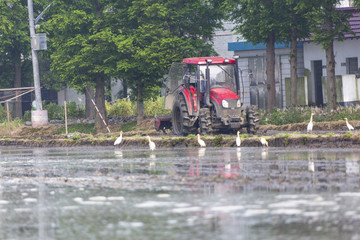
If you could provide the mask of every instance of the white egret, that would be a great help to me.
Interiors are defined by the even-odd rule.
[[[198,138],[198,142],[201,147],[206,147],[206,143],[201,139],[200,138],[200,134],[197,134]]]
[[[122,141],[123,135],[122,137],[123,131],[120,131],[120,136],[115,140],[114,145],[115,147],[115,145],[119,145]]]
[[[241,139],[239,134],[241,133],[238,131],[237,132],[236,143],[237,147],[240,147],[241,143]]]
[[[260,141],[262,145],[263,146],[264,146],[268,147],[268,143],[266,139],[262,137],[261,136]]]
[[[349,130],[350,131],[354,130],[354,127],[349,123],[347,118],[344,118],[346,122],[346,124]]]
[[[150,136],[147,136],[149,142],[149,146],[150,150],[153,150],[151,151],[155,150],[156,146],[154,142],[152,140],[151,142]]]
[[[313,117],[314,113],[311,113],[310,121],[307,126],[307,132],[312,132],[313,126]]]

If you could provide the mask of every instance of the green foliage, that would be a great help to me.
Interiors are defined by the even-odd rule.
[[[23,116],[23,121],[31,121],[31,110],[28,110],[27,112],[26,110]]]
[[[309,139],[310,137],[307,135],[302,135],[301,138],[302,143],[305,144],[306,144],[306,143]]]
[[[73,137],[72,135],[72,140],[75,140],[73,141],[78,140],[81,138],[79,135],[74,135]]]
[[[16,119],[10,121],[10,129],[15,129],[23,125],[23,120],[18,118],[14,118]],[[8,126],[8,122],[6,118],[4,121],[3,119],[1,123],[0,124],[0,128],[5,129],[3,130],[7,130],[9,128]]]
[[[76,123],[78,124],[72,124],[68,126],[68,133],[73,133],[75,132],[87,134],[94,134],[96,133],[96,129],[94,128],[94,124],[80,123]],[[66,127],[62,127],[52,133],[55,134],[64,134],[66,133],[65,128]]]
[[[312,19],[311,31],[312,33],[311,38],[317,43],[322,45],[325,50],[331,45],[335,37],[339,41],[344,41],[344,34],[351,32],[350,25],[347,19],[351,16],[344,11],[339,11],[334,8],[336,4],[340,3],[340,0],[326,0],[328,1],[320,0],[315,0],[311,3],[314,7],[312,11],[307,15]]]
[[[84,118],[85,116],[85,106],[83,105],[79,105],[79,106],[74,102],[68,102],[67,105],[67,116],[69,119],[76,118]]]
[[[136,121],[132,121],[130,122],[129,122],[122,124],[119,130],[124,131],[122,132],[127,132],[135,130],[135,127],[137,123]]]
[[[91,135],[91,136],[86,137],[85,140],[89,141],[90,140],[94,140],[94,136]]]
[[[248,134],[241,134],[240,137],[241,138],[245,139],[249,137]]]
[[[352,105],[348,107],[339,106],[334,110],[330,111],[326,108],[310,107],[300,107],[285,109],[276,109],[271,113],[263,110],[259,110],[259,123],[262,125],[270,124],[277,125],[291,124],[296,123],[309,122],[311,113],[312,112],[315,114],[312,119],[316,122],[341,121],[346,117],[350,120],[360,120],[360,105]]]
[[[334,133],[333,133],[329,132],[331,133],[327,133],[324,135],[329,136],[334,136],[336,134]]]
[[[132,116],[136,115],[136,102],[132,101],[128,99],[119,99],[113,104],[111,104],[107,102],[105,103],[106,109],[107,112],[109,116],[120,117],[125,117]],[[150,98],[144,101],[144,115],[147,116],[151,116],[166,115],[171,113],[171,111],[165,110],[164,107],[164,97],[160,97],[156,98]]]
[[[0,122],[5,121],[7,121],[7,113],[5,109],[4,109],[2,105],[0,105]]]
[[[19,88],[23,84],[30,83],[32,79],[32,68],[29,68],[29,63],[31,63],[29,56],[31,52],[30,49],[30,45],[29,26],[28,17],[27,2],[19,0],[9,0],[7,1],[1,1],[0,8],[0,34],[1,38],[0,45],[0,85],[4,88],[14,87],[15,64],[19,66],[18,71],[21,71],[21,82],[16,83]],[[44,4],[44,0],[36,0],[34,3],[34,9],[40,9],[40,6]]]
[[[304,122],[309,119],[310,111],[310,109],[304,111],[300,111],[296,108],[292,108],[288,109],[284,109],[286,110],[278,109],[274,109],[272,113],[262,110],[259,111],[260,117],[260,121],[258,122],[262,125],[272,124],[275,125],[279,125]]]
[[[284,19],[290,19],[288,15],[288,9],[285,1],[281,0],[227,0],[224,4],[230,13],[229,16],[230,20],[236,23],[235,30],[239,33],[246,39],[256,44],[261,43],[266,43],[270,33],[274,33],[277,42],[284,40],[287,33],[285,32],[291,21],[284,21]]]
[[[50,103],[46,104],[43,100],[43,109],[47,110],[48,112],[48,119],[51,120],[64,120],[65,116],[65,113],[64,106],[59,105],[55,103]],[[68,102],[67,105],[67,115],[68,119],[79,118],[84,118],[85,116],[85,107],[82,105],[78,106],[75,102]],[[29,121],[31,120],[31,113],[32,112],[28,111],[24,114],[24,120]]]
[[[44,101],[43,104],[43,109],[48,111],[48,119],[51,120],[63,120],[64,118],[64,107],[55,103],[50,102],[52,103],[46,104]]]
[[[219,145],[220,147],[223,141],[223,136],[221,135],[217,135],[212,139],[212,143],[213,145],[218,147]]]
[[[348,138],[350,138],[352,135],[352,133],[353,132],[349,131],[347,133],[346,132],[344,136]]]
[[[167,110],[164,109],[164,97],[159,97],[155,99],[151,98],[145,101],[144,104],[144,115],[147,116],[151,116],[166,115],[171,113],[171,111]]]
[[[117,101],[113,104],[111,104],[107,102],[105,102],[106,110],[108,114],[108,115],[116,117],[126,117],[136,115],[136,110],[135,112],[136,106],[136,104],[128,99],[117,99]]]

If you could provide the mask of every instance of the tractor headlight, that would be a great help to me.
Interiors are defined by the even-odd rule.
[[[237,107],[240,108],[241,106],[241,100],[239,98],[237,101]]]
[[[222,107],[225,108],[229,108],[229,102],[226,100],[222,100]]]

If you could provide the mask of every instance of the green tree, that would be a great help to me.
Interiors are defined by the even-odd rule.
[[[284,42],[286,38],[286,34],[285,32],[289,23],[288,12],[286,5],[286,1],[280,0],[229,0],[224,1],[225,7],[229,13],[229,19],[231,20],[236,24],[235,31],[240,34],[249,41],[255,44],[262,43],[266,43],[266,77],[268,93],[267,109],[271,112],[275,106],[276,107],[275,82],[275,42]]]
[[[162,82],[163,76],[168,72],[171,62],[176,61],[181,61],[183,57],[205,56],[214,55],[211,42],[205,40],[211,40],[211,35],[215,29],[221,26],[220,20],[223,15],[217,3],[210,3],[209,1],[191,0],[126,0],[118,3],[114,3],[112,10],[115,21],[125,24],[119,30],[121,33],[114,40],[119,52],[117,62],[116,75],[127,80],[128,85],[136,95],[137,103],[137,116],[140,121],[143,117],[143,101],[155,94],[159,94],[159,90]],[[126,22],[121,20],[126,18]]]
[[[26,86],[33,85],[32,64],[30,56],[31,54],[31,49],[29,29],[29,18],[27,6],[27,0],[8,0],[0,2],[0,34],[1,38],[0,45],[0,72],[1,86],[6,88]],[[34,13],[36,17],[44,8],[48,4],[50,0],[34,0]],[[21,97],[15,99],[14,109],[13,113],[15,117],[22,117],[22,106]]]
[[[298,80],[297,73],[297,49],[298,39],[303,39],[309,37],[310,19],[307,18],[306,15],[311,10],[311,6],[307,5],[302,5],[301,1],[295,0],[286,0],[287,5],[288,13],[287,11],[289,21],[287,38],[290,43],[290,64],[291,86],[291,104],[293,107],[297,106],[297,78]]]
[[[309,16],[312,21],[311,30],[312,34],[311,38],[313,39],[315,43],[320,44],[325,49],[326,55],[327,77],[328,103],[330,109],[336,109],[336,86],[335,69],[334,44],[334,40],[340,41],[344,41],[344,34],[351,32],[350,26],[348,21],[349,15],[342,11],[336,10],[336,4],[340,4],[340,0],[303,0],[302,2],[303,6],[310,4],[313,6],[313,11],[310,12]]]
[[[13,87],[18,88],[22,86],[22,66],[29,55],[30,51],[30,43],[27,6],[26,1],[16,0],[10,0],[0,2],[0,34],[1,38],[0,45],[0,59],[1,79],[2,79],[1,86],[9,88]],[[14,117],[22,117],[22,110],[21,99],[20,97],[15,100],[14,111]]]
[[[111,28],[116,29],[117,25],[108,18],[111,5],[113,1],[107,0],[100,0],[90,1],[82,0],[80,1],[70,0],[57,1],[52,8],[51,17],[42,27],[48,32],[49,43],[51,54],[51,70],[60,80],[83,93],[85,88],[95,86],[95,102],[105,120],[107,116],[105,106],[105,88],[111,76],[109,71],[111,64],[110,59],[117,54],[117,50],[111,39],[120,33],[111,32]],[[103,123],[100,117],[96,115],[95,125],[98,129],[103,128]]]

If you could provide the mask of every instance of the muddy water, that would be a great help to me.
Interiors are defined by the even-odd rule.
[[[200,149],[194,148],[160,149],[152,152],[147,149],[101,147],[87,148],[56,148],[52,149],[6,148],[2,147],[0,158],[0,239],[360,239],[360,188],[359,167],[360,151],[352,149],[339,149],[297,150],[277,148],[272,149],[252,148],[216,148]]]

